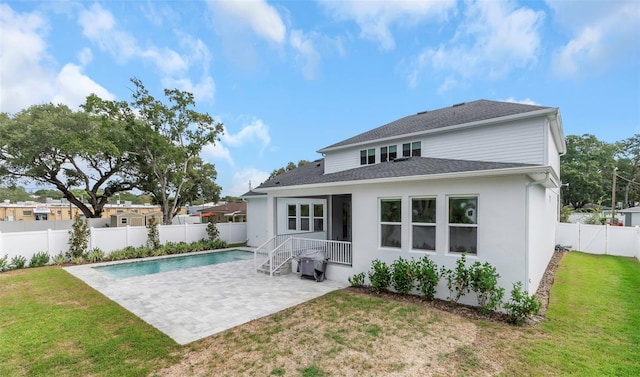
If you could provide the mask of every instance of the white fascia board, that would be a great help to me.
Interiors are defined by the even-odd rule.
[[[469,128],[498,124],[512,121],[538,117],[541,116],[551,116],[557,114],[559,119],[559,112],[558,108],[548,108],[525,113],[521,113],[512,115],[461,124],[429,130],[392,136],[384,138],[370,140],[362,142],[354,143],[336,147],[324,148],[317,151],[317,153],[325,154],[328,152],[365,145],[369,145],[373,142],[382,142],[390,140],[396,140],[402,138],[408,138],[425,135],[442,133]]]
[[[292,185],[288,186],[263,188],[255,191],[265,193],[286,190],[323,188],[382,183],[396,182],[424,181],[462,179],[469,178],[490,177],[512,175],[524,174],[535,180],[542,178],[549,172],[552,183],[550,187],[557,187],[558,178],[551,167],[547,166],[529,166],[523,167],[499,169],[448,173],[439,174],[419,175],[361,180],[345,181],[300,185]]]

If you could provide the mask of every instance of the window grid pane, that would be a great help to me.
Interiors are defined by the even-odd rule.
[[[409,157],[410,155],[410,143],[405,143],[407,144],[403,144],[402,149],[403,147],[402,153],[403,157]]]
[[[436,198],[420,198],[418,199],[412,199],[412,222],[417,223],[436,223]]]
[[[389,146],[389,160],[391,161],[397,158],[397,146],[395,145],[391,146]]]
[[[452,196],[449,200],[449,223],[454,224],[477,224],[477,197],[459,197],[453,198]]]
[[[401,222],[401,199],[382,199],[381,202],[381,219],[380,217],[381,222]]]
[[[429,250],[434,251],[436,243],[436,227],[434,226],[414,225],[413,228],[412,241],[412,245],[413,249]]]

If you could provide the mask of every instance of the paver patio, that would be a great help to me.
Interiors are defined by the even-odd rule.
[[[312,280],[302,279],[295,273],[276,277],[271,277],[255,272],[252,260],[245,260],[128,278],[118,279],[92,268],[94,266],[114,263],[105,263],[65,267],[67,271],[172,338],[179,344],[186,344],[299,304],[338,289],[344,288],[346,284],[329,280],[318,283]]]

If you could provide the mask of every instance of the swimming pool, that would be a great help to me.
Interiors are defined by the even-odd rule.
[[[144,261],[137,261],[101,266],[91,267],[94,269],[108,274],[119,279],[152,274],[176,270],[229,262],[252,259],[254,253],[241,250],[227,250],[223,251],[178,256]]]

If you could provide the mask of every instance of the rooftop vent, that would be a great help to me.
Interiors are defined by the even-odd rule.
[[[406,157],[407,156],[403,157],[398,157],[394,159],[393,158],[393,162],[397,162],[406,161],[410,159],[410,157]]]
[[[419,112],[415,115],[421,115],[429,112],[426,110],[424,111]]]
[[[455,104],[451,107],[457,107],[462,106],[466,104],[465,102],[460,102],[462,103]]]

